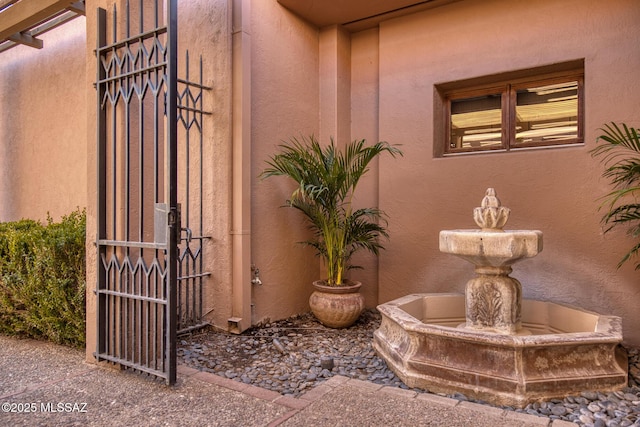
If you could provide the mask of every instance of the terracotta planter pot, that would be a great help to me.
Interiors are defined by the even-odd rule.
[[[315,290],[310,297],[309,302],[312,311],[316,318],[325,326],[335,328],[343,328],[351,326],[358,319],[364,308],[364,297],[358,292],[361,286],[361,282],[347,282],[347,286],[340,286],[336,287],[323,285],[324,281],[315,281],[313,284]]]

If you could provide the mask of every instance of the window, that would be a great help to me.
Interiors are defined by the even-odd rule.
[[[507,151],[523,148],[583,143],[583,62],[579,61],[501,75],[436,86],[436,145],[443,144],[436,151],[436,155],[445,155],[454,153],[498,150]]]

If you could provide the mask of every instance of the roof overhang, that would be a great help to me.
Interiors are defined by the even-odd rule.
[[[377,26],[381,21],[452,3],[460,0],[277,0],[280,4],[308,22],[320,28],[332,25],[340,25],[353,32],[359,31]]]
[[[85,0],[0,0],[0,52],[20,44],[40,49],[43,45],[42,40],[37,38],[37,36],[85,13]]]

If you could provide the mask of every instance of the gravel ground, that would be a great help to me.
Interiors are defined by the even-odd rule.
[[[254,385],[286,395],[298,396],[335,375],[340,375],[385,385],[408,389],[376,354],[372,347],[373,333],[380,323],[380,315],[375,311],[365,311],[356,324],[350,328],[338,330],[324,327],[309,313],[276,322],[268,323],[252,328],[239,336],[208,328],[180,337],[178,353],[180,362],[188,366],[248,384]],[[640,427],[640,349],[629,349],[629,387],[621,391],[607,394],[586,392],[560,400],[532,404],[514,411],[569,421],[588,427]],[[447,396],[462,400],[472,400],[461,394]]]

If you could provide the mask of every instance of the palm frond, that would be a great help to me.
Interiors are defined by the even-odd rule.
[[[640,197],[640,138],[638,129],[630,127],[625,124],[618,125],[612,122],[601,129],[602,133],[598,138],[598,142],[603,142],[591,151],[592,156],[600,157],[605,169],[602,175],[609,180],[614,190],[603,197],[603,202],[600,208],[606,207],[607,211],[600,221],[606,226],[605,233],[618,226],[627,226],[629,235],[635,238],[640,237],[640,205],[637,201]],[[633,257],[639,256],[640,242],[624,255],[618,266],[618,268]],[[636,265],[636,270],[640,269],[640,261]]]
[[[640,243],[638,243],[628,252],[623,257],[620,261],[617,266],[619,268],[626,262],[630,260],[632,257],[636,257],[640,256]],[[635,264],[635,270],[640,270],[640,263]]]
[[[350,143],[342,150],[337,147],[333,138],[327,146],[321,146],[317,139],[312,136],[308,138],[293,138],[279,146],[279,153],[271,157],[267,162],[267,167],[260,176],[264,179],[273,176],[287,176],[298,184],[286,204],[300,211],[307,220],[314,238],[303,243],[316,249],[318,255],[325,259],[329,284],[340,284],[344,270],[358,267],[349,265],[350,258],[357,250],[364,249],[377,255],[383,247],[379,242],[379,238],[389,238],[385,229],[384,212],[374,208],[352,210],[351,199],[359,181],[368,172],[371,161],[381,154],[386,152],[394,157],[403,155],[400,149],[385,142],[380,142],[368,147],[365,140],[356,140]]]
[[[605,214],[604,218],[604,222],[610,225],[609,229],[613,227],[618,224],[637,222],[640,224],[640,204],[627,204],[623,205],[617,206]]]

